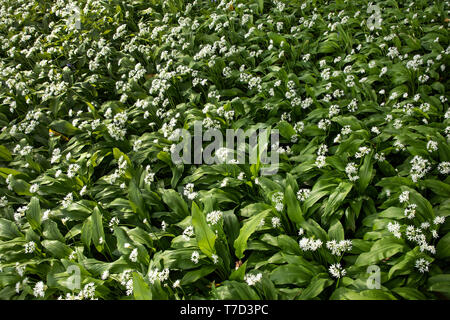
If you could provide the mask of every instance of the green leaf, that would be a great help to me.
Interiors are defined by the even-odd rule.
[[[95,207],[92,214],[92,240],[97,250],[100,252],[103,250],[103,242],[105,238],[105,237],[102,220],[102,215],[98,207]]]
[[[338,241],[340,241],[345,239],[344,230],[342,225],[339,220],[335,219],[331,222],[331,225],[328,231],[328,234],[329,238]]]
[[[270,279],[276,284],[280,285],[285,284],[294,284],[299,286],[303,286],[309,283],[312,277],[313,277],[313,273],[309,269],[302,265],[286,264],[288,265],[283,265],[278,267],[274,269],[270,275]]]
[[[306,289],[302,291],[302,295],[301,293],[300,298],[302,300],[306,300],[311,299],[316,297],[326,288],[333,284],[335,282],[331,279],[330,279],[328,275],[324,273],[321,273],[316,275],[312,278],[310,283]]]
[[[72,252],[72,251],[68,246],[61,242],[57,240],[45,240],[41,242],[42,246],[48,250],[53,256],[60,259],[63,258],[67,258]]]
[[[431,189],[435,194],[445,197],[449,198],[450,196],[450,185],[446,183],[436,180],[426,179],[428,180],[421,181],[421,184],[427,188]]]
[[[237,269],[232,272],[229,278],[229,280],[244,281],[246,270],[248,260],[247,260]]]
[[[268,209],[261,212],[253,216],[247,220],[243,225],[241,229],[238,237],[234,243],[235,253],[238,258],[241,259],[245,256],[243,253],[247,247],[247,242],[250,236],[256,231],[259,226],[262,219],[264,219],[271,210],[272,209]]]
[[[185,285],[193,283],[202,278],[213,272],[216,268],[216,266],[212,265],[206,265],[197,270],[186,272],[181,281],[181,285]]]
[[[403,298],[409,300],[427,300],[426,296],[417,289],[416,288],[404,287],[396,287],[398,288],[393,288],[391,291],[399,295]]]
[[[287,206],[287,212],[289,217],[292,222],[297,223],[302,223],[304,220],[301,208],[292,188],[289,184],[286,188],[285,194],[285,198]]]
[[[71,124],[71,123],[65,120],[54,120],[49,126],[51,129],[59,133],[61,133],[67,136],[72,136],[82,131],[75,127]]]
[[[322,218],[324,221],[335,212],[336,212],[338,208],[343,202],[348,194],[351,190],[353,186],[354,185],[348,182],[341,182],[336,189],[330,196],[326,204]]]
[[[9,220],[2,218],[0,218],[0,238],[7,240],[8,240],[21,236],[22,234],[15,223]]]
[[[198,245],[200,249],[203,253],[209,257],[211,257],[215,252],[214,244],[217,236],[211,229],[207,223],[206,218],[202,212],[194,201],[192,204],[192,223],[194,227],[195,232]]]
[[[175,214],[178,218],[180,220],[184,219],[185,217],[189,215],[189,211],[187,205],[180,195],[174,190],[170,189],[166,190],[163,190],[162,194],[162,198],[164,202]]]
[[[129,197],[130,205],[135,213],[136,213],[143,219],[147,218],[148,220],[148,214],[146,210],[145,209],[145,204],[141,191],[133,178],[130,182],[128,192]]]
[[[12,157],[11,153],[5,146],[1,145],[0,146],[0,158],[5,161],[9,162],[12,161]]]
[[[133,272],[133,294],[135,299],[138,300],[152,300],[152,292],[149,287],[149,285],[145,282],[143,278],[139,273],[135,272]]]
[[[435,218],[435,214],[433,210],[433,208],[428,200],[423,197],[420,193],[413,189],[406,187],[402,187],[401,190],[404,191],[409,191],[410,193],[409,197],[409,202],[417,205],[417,210],[418,216],[415,218],[421,218],[421,222],[433,220]]]
[[[366,155],[364,159],[363,165],[360,168],[359,173],[358,188],[360,193],[363,193],[366,189],[370,182],[372,178],[373,167],[372,158],[372,153],[371,153],[367,155]]]
[[[92,222],[92,218],[90,217],[84,221],[81,232],[81,240],[85,246],[89,248],[92,240],[93,229]]]
[[[40,229],[41,221],[41,211],[39,201],[39,199],[35,197],[32,197],[26,215],[26,217],[31,226],[33,230],[37,230]]]
[[[414,249],[408,252],[398,260],[397,260],[395,265],[393,265],[389,271],[388,275],[388,279],[390,279],[395,275],[401,275],[410,273],[410,272],[414,267],[414,263],[419,257],[420,252],[419,251],[419,247],[415,247]]]
[[[354,265],[363,266],[375,264],[382,260],[390,257],[398,253],[403,251],[405,247],[403,240],[392,237],[386,237],[375,242],[369,252],[363,253],[359,255]]]
[[[256,292],[251,287],[246,284],[240,282],[234,281],[227,281],[229,280],[223,282],[221,286],[217,288],[217,295],[220,300],[259,300],[260,298]]]
[[[433,276],[428,279],[428,290],[436,292],[442,292],[440,293],[450,294],[450,274],[439,274],[434,276]]]
[[[49,219],[45,220],[42,224],[43,228],[43,235],[45,239],[50,240],[57,240],[62,242],[66,241],[65,240],[63,236],[59,230],[58,226],[56,222]]]
[[[450,257],[450,233],[448,233],[441,239],[440,239],[436,247],[436,257],[440,259],[446,259]]]

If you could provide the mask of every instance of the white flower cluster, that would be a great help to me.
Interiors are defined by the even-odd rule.
[[[311,192],[311,190],[310,189],[302,188],[304,189],[300,189],[297,193],[297,198],[298,200],[303,202],[304,201],[308,198]]]
[[[253,286],[257,283],[261,281],[262,277],[262,273],[257,273],[259,274],[249,274],[245,275],[244,279],[247,283],[249,286]]]
[[[119,281],[121,285],[125,286],[126,290],[126,295],[129,296],[133,294],[133,286],[132,271],[134,270],[128,269],[122,272],[119,277]]]
[[[194,189],[194,184],[190,183],[187,183],[184,188],[183,193],[189,200],[193,200],[197,197],[198,193],[193,191]]]
[[[345,171],[350,181],[355,181],[359,179],[359,178],[358,174],[357,176],[358,170],[355,163],[353,162],[349,162],[346,166]]]
[[[420,271],[418,272],[424,273],[429,271],[429,268],[430,262],[423,258],[420,258],[415,261],[415,267]]]
[[[216,210],[211,212],[206,215],[206,219],[207,223],[212,224],[210,225],[215,225],[222,219],[223,213],[222,211]]]
[[[428,160],[424,159],[420,156],[417,155],[413,157],[413,158],[410,162],[412,166],[410,171],[412,182],[417,182],[421,179],[431,170],[430,163]]]
[[[337,264],[333,264],[329,267],[329,271],[330,273],[333,277],[338,279],[344,277],[346,274],[346,270],[339,264],[341,263],[335,263]]]
[[[299,242],[299,244],[300,248],[304,251],[315,251],[322,247],[323,242],[319,239],[314,240],[313,238],[302,237],[302,238]]]
[[[350,240],[342,240],[338,242],[335,240],[330,240],[332,241],[327,241],[326,246],[331,252],[334,255],[340,256],[341,255],[345,252],[351,251],[352,247],[352,241]]]
[[[159,280],[160,283],[162,283],[168,280],[170,271],[168,268],[166,268],[161,271],[160,271],[157,269],[153,269],[148,272],[148,278],[150,283],[153,284],[157,280]]]

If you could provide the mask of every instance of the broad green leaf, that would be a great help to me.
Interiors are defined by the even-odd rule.
[[[298,200],[295,195],[293,190],[289,184],[286,188],[285,195],[285,199],[287,206],[287,212],[289,217],[292,222],[296,223],[300,223],[304,221],[301,208],[299,204]]]
[[[101,252],[103,249],[103,243],[105,239],[104,229],[103,228],[102,215],[98,207],[95,207],[93,211],[91,219],[92,219],[92,240],[97,250]]]
[[[373,167],[372,160],[372,153],[369,154],[364,157],[364,161],[361,167],[360,168],[359,173],[358,186],[359,192],[362,193],[365,191],[370,182],[372,178]]]
[[[447,233],[444,237],[440,239],[436,247],[436,257],[440,259],[448,259],[450,256],[450,233]]]
[[[340,241],[345,239],[343,226],[342,225],[339,220],[335,219],[331,222],[331,225],[328,231],[328,237],[333,240]]]
[[[2,238],[6,240],[9,240],[22,235],[17,226],[15,223],[9,220],[2,218],[0,218],[0,238]]]
[[[272,209],[268,209],[261,212],[251,217],[245,221],[241,229],[238,237],[234,243],[235,253],[238,258],[241,259],[245,256],[243,253],[247,247],[247,242],[249,238],[258,228],[261,222],[261,220],[265,218]]]
[[[330,196],[326,204],[322,218],[326,221],[326,217],[327,218],[333,214],[343,202],[351,190],[353,186],[353,184],[346,182],[341,182],[336,189]]]
[[[216,268],[216,266],[212,265],[206,265],[208,266],[204,266],[199,269],[185,273],[181,281],[181,285],[185,285],[193,283],[202,278],[203,278],[213,272]]]
[[[277,285],[288,284],[294,284],[299,286],[303,286],[308,284],[313,276],[312,271],[306,268],[302,265],[286,264],[288,265],[283,265],[278,267],[272,271],[270,275],[270,279]]]
[[[26,215],[28,221],[33,230],[35,230],[40,229],[41,219],[41,211],[39,201],[39,199],[35,197],[32,197]]]
[[[393,288],[391,291],[399,295],[403,298],[409,300],[425,300],[427,299],[425,295],[417,289],[416,288],[406,287],[396,287],[398,288]]]
[[[196,237],[198,245],[201,251],[209,257],[211,257],[215,252],[214,244],[217,236],[211,229],[207,223],[206,218],[203,212],[202,212],[194,201],[192,204],[192,223],[194,227]]]
[[[244,283],[239,282],[235,281],[230,281],[228,280],[223,282],[221,286],[216,289],[219,300],[259,300],[260,298],[253,288]]]
[[[45,240],[41,242],[42,246],[51,253],[54,257],[59,258],[67,258],[72,252],[72,250],[65,244],[57,240]]]
[[[71,123],[65,120],[54,120],[49,126],[51,129],[59,133],[61,133],[67,136],[73,136],[76,134],[81,132],[78,128],[74,127]]]
[[[12,161],[12,157],[11,153],[5,146],[1,145],[0,146],[0,158],[5,161],[10,162],[8,161]]]
[[[335,281],[331,280],[327,274],[322,273],[317,275],[316,275],[312,278],[310,283],[307,288],[303,290],[301,294],[299,299],[304,300],[312,299],[316,297],[326,288],[333,284],[334,282]]]
[[[135,212],[143,219],[147,218],[148,220],[148,213],[145,208],[145,204],[141,191],[133,178],[130,182],[128,191],[129,201],[130,199],[130,204],[134,212]]]
[[[450,294],[450,274],[440,274],[432,276],[428,280],[428,290],[435,292],[445,293],[446,294]]]
[[[176,191],[170,189],[168,190],[164,190],[162,193],[162,198],[164,202],[176,215],[181,221],[183,219],[190,214],[189,213],[188,207],[184,200],[182,198]]]
[[[248,260],[247,260],[237,269],[233,270],[229,278],[229,280],[244,281],[246,270]]]
[[[53,220],[47,219],[42,223],[43,229],[43,235],[45,239],[50,240],[57,240],[62,242],[66,241],[65,240],[58,227],[57,223]]]
[[[375,242],[370,251],[359,255],[355,263],[356,265],[360,266],[364,266],[368,265],[375,264],[382,260],[390,257],[398,253],[403,251],[405,248],[404,241],[393,237],[386,237]]]
[[[135,272],[133,272],[133,294],[135,299],[138,300],[152,300],[152,292],[149,287],[149,285],[145,282],[143,278],[139,273]]]
[[[89,248],[92,240],[93,228],[92,221],[92,217],[89,217],[84,221],[81,232],[81,240],[85,246]]]

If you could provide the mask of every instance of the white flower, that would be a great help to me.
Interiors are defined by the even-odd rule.
[[[45,286],[43,282],[42,281],[38,281],[40,282],[37,282],[33,290],[33,295],[36,297],[44,297],[45,293]]]
[[[436,141],[430,140],[429,142],[428,140],[427,147],[426,145],[428,152],[430,152],[437,151],[438,149],[438,143]]]
[[[311,192],[311,190],[310,189],[302,188],[304,189],[300,189],[297,193],[297,198],[298,200],[303,202],[304,201],[308,198]]]
[[[320,239],[314,240],[313,238],[309,238],[303,237],[299,242],[299,244],[300,248],[304,251],[315,251],[321,247],[323,243]]]
[[[194,251],[191,256],[191,261],[196,264],[199,262],[199,253],[198,251]]]
[[[365,155],[369,154],[371,150],[370,148],[363,146],[364,147],[359,147],[358,151],[360,152],[355,153],[355,158],[361,158]]]
[[[188,183],[184,188],[183,194],[188,198],[188,199],[193,200],[197,197],[198,193],[193,191],[194,188],[194,184],[190,183]]]
[[[250,287],[254,285],[262,279],[262,273],[255,274],[257,275],[251,274],[245,275],[244,279]]]
[[[381,162],[385,161],[386,158],[385,157],[384,153],[375,153],[374,158],[376,160],[379,162]]]
[[[412,181],[415,182],[424,177],[431,168],[430,167],[430,163],[428,160],[424,159],[420,156],[416,155],[410,162],[412,165],[410,172]]]
[[[211,258],[213,259],[214,264],[217,264],[219,260],[219,258],[216,254],[212,254]]]
[[[444,175],[445,174],[449,174],[450,172],[450,162],[443,162],[439,163],[438,167],[438,171],[442,174]]]
[[[221,211],[215,210],[217,211],[213,211],[207,214],[206,219],[207,223],[214,225],[218,223],[222,218],[223,214]]]
[[[330,250],[333,255],[335,255],[339,256],[343,253],[352,249],[352,241],[350,240],[342,240],[338,242],[335,240],[331,240],[326,243],[327,248]]]
[[[277,228],[281,226],[281,222],[280,218],[276,217],[273,217],[271,220],[273,228]]]
[[[187,241],[189,241],[190,237],[192,237],[194,234],[194,230],[193,226],[188,226],[183,232],[183,238]]]
[[[31,241],[25,244],[25,253],[33,253],[35,249],[36,245],[34,241]]]
[[[405,208],[404,213],[405,216],[409,219],[413,219],[415,216],[416,210],[415,210],[417,206],[416,204],[409,204],[407,208]]]
[[[335,263],[337,264],[333,264],[329,267],[329,271],[330,273],[333,277],[338,279],[346,275],[346,270],[341,267],[340,263]]]
[[[399,238],[401,238],[400,225],[398,222],[393,222],[395,223],[389,222],[387,228],[389,232],[393,233],[394,237]]]
[[[399,202],[401,203],[408,202],[409,200],[409,191],[403,191],[399,196]]]
[[[30,187],[29,191],[31,192],[29,193],[34,193],[38,192],[39,188],[39,185],[37,184],[32,184]]]
[[[172,286],[174,289],[177,288],[181,287],[180,286],[180,282],[182,282],[178,279],[175,281],[174,282]]]
[[[67,208],[73,201],[73,195],[74,194],[70,193],[65,196],[65,197],[62,201],[62,206],[63,208]]]
[[[131,253],[130,252],[129,259],[133,262],[137,262],[138,252],[137,248],[134,248]]]
[[[67,175],[69,178],[73,178],[80,168],[81,167],[77,164],[70,164],[68,170]]]
[[[415,261],[415,266],[421,273],[428,272],[429,270],[429,268],[430,262],[424,259],[425,258],[420,258]]]
[[[436,216],[433,222],[435,225],[442,224],[445,222],[445,217],[443,216]]]
[[[158,278],[161,283],[166,281],[169,277],[170,270],[167,268],[163,269],[160,273],[159,271]]]
[[[326,164],[326,156],[322,155],[318,155],[316,159],[315,164],[318,168],[321,168],[325,166]]]
[[[355,163],[351,162],[349,163],[348,163],[345,169],[345,171],[350,181],[355,181],[359,179],[359,178],[358,174],[357,176],[358,170]]]
[[[110,271],[106,270],[102,273],[101,278],[102,280],[106,280],[109,276],[109,272]]]

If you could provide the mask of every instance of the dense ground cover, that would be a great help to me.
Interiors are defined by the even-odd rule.
[[[449,297],[450,215],[450,111],[448,107],[448,1],[378,1],[375,7],[363,0],[333,1],[270,1],[94,0],[70,1],[0,0],[0,127],[0,299],[432,299]],[[277,174],[261,176],[261,164],[174,164],[170,157],[181,127],[192,131],[194,121],[201,121],[205,128],[231,129],[278,128],[282,139],[272,152],[279,153],[280,165]]]

